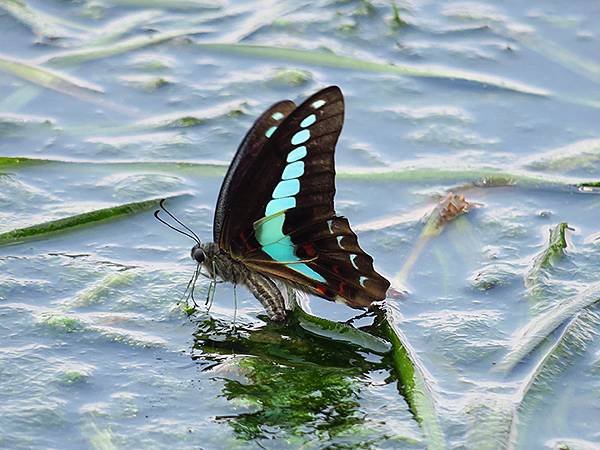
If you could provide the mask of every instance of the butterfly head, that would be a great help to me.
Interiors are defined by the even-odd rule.
[[[205,251],[204,251],[200,242],[198,242],[191,250],[191,258],[199,264],[201,264],[205,261],[206,257]]]
[[[206,258],[206,252],[197,234],[177,218],[164,207],[164,199],[159,202],[160,210],[156,210],[154,213],[155,218],[162,223],[173,230],[194,240],[196,243],[191,250],[191,257],[199,264],[204,263]],[[168,223],[160,217],[161,210],[163,211],[181,227],[179,228]]]

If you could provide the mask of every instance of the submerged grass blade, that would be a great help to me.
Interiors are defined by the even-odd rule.
[[[31,29],[36,35],[47,38],[55,38],[76,37],[79,33],[87,31],[84,26],[69,22],[63,19],[35,10],[23,0],[0,0],[0,9],[3,9],[22,23]],[[77,30],[75,33],[70,29]]]
[[[574,191],[594,181],[589,180],[558,176],[551,177],[520,170],[508,171],[486,167],[451,168],[429,167],[395,167],[390,169],[376,170],[341,170],[338,177],[348,179],[383,181],[430,182],[468,182],[477,187],[490,187],[515,186],[538,189],[554,189]]]
[[[548,385],[554,379],[567,367],[572,365],[574,358],[581,355],[588,348],[588,343],[598,336],[597,325],[600,318],[596,311],[587,308],[578,312],[565,325],[556,339],[543,354],[538,362],[525,378],[516,396],[519,400],[515,406],[510,436],[508,441],[510,445],[518,447],[518,440],[519,432],[527,429],[528,415],[537,414],[540,408],[531,407],[545,397],[533,395],[537,391],[547,391]]]
[[[548,97],[550,92],[543,89],[499,77],[471,72],[439,67],[424,67],[392,64],[388,63],[368,61],[321,51],[315,51],[244,44],[210,43],[196,43],[202,48],[222,53],[231,53],[296,63],[370,72],[388,73],[405,76],[457,80],[467,81],[484,86],[489,86],[525,94]]]
[[[148,24],[151,20],[160,16],[162,12],[153,10],[134,13],[124,16],[119,17],[106,24],[100,29],[94,31],[94,37],[87,41],[85,47],[89,47],[107,45],[113,43],[118,39],[141,25]]]
[[[524,281],[526,288],[532,291],[539,287],[543,282],[544,270],[553,266],[563,257],[564,251],[567,247],[566,231],[571,229],[568,224],[563,222],[550,229],[549,241],[547,247],[539,254],[534,259],[530,267],[525,275]]]
[[[94,45],[78,49],[61,52],[42,58],[37,61],[38,64],[47,64],[53,66],[60,66],[78,64],[86,61],[95,60],[129,52],[151,46],[160,44],[174,39],[180,37],[206,33],[212,30],[205,28],[197,28],[199,29],[179,30],[170,32],[158,33],[152,35],[136,36],[119,42],[106,45]]]
[[[594,164],[600,161],[600,139],[587,139],[575,142],[571,144],[540,153],[535,156],[524,161],[524,167],[538,170],[564,173],[572,170],[594,168]]]
[[[182,10],[188,12],[191,10],[213,10],[222,8],[225,2],[212,0],[211,1],[197,0],[107,0],[110,4],[145,8]]]
[[[600,301],[600,282],[591,285],[575,297],[564,302],[535,318],[523,327],[515,332],[512,338],[512,343],[507,354],[504,358],[498,365],[498,370],[505,372],[509,372],[527,356],[533,351],[550,335],[562,324],[574,317],[580,311]]]
[[[7,112],[17,112],[35,98],[42,91],[40,87],[35,85],[27,85],[16,89],[0,101],[0,111]]]
[[[411,183],[446,183],[467,182],[477,187],[516,186],[525,188],[557,190],[568,192],[600,192],[600,182],[581,178],[555,176],[551,177],[539,175],[524,171],[505,171],[486,167],[482,168],[442,168],[437,167],[398,167],[390,169],[380,170],[341,168],[337,171],[336,178],[344,180],[354,180],[380,182],[393,181]],[[106,165],[118,165],[124,167],[154,169],[173,171],[185,170],[190,171],[198,170],[205,176],[223,176],[230,164],[226,162],[159,161],[110,161],[98,162],[83,160],[38,160],[43,162],[77,164]],[[187,116],[171,115],[139,122],[126,129],[127,132],[150,128],[191,126],[203,123],[203,118],[196,115]],[[239,107],[228,111],[224,109],[220,112],[215,109],[213,115],[204,110],[201,114],[207,114],[206,119],[217,118],[219,114],[236,115],[240,113]]]
[[[25,80],[31,83],[71,96],[86,100],[99,100],[99,94],[103,94],[103,90],[99,87],[63,74],[51,70],[3,56],[0,56],[0,70]]]
[[[17,229],[0,234],[0,246],[12,244],[18,244],[28,240],[41,238],[58,233],[70,231],[85,226],[93,225],[111,220],[115,220],[127,216],[151,209],[157,207],[160,199],[152,199],[139,202],[134,202],[96,210],[60,219],[38,224],[24,228]],[[179,197],[182,195],[176,195],[167,198]]]

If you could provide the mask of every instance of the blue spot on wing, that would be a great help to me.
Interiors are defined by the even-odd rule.
[[[327,282],[323,277],[300,260],[295,253],[295,247],[289,236],[283,234],[283,226],[285,219],[285,214],[281,213],[266,217],[262,219],[254,224],[255,233],[257,241],[261,244],[262,250],[274,260],[285,264],[289,268],[319,282]]]
[[[286,180],[280,181],[273,191],[272,197],[276,199],[279,198],[288,197],[296,195],[300,190],[300,183],[298,179],[290,179]]]
[[[300,124],[301,127],[305,128],[310,126],[316,122],[316,116],[315,114],[311,114],[304,119],[302,121]]]
[[[300,146],[289,152],[287,158],[287,163],[294,162],[303,158],[307,155],[307,150],[305,146]]]
[[[320,282],[326,283],[326,279],[319,274],[319,273],[315,271],[304,263],[299,263],[295,264],[288,264],[287,266],[292,269],[310,278]]]
[[[282,179],[284,180],[298,178],[304,174],[304,162],[298,161],[289,164],[286,166],[282,175]]]
[[[294,197],[285,197],[283,198],[273,199],[268,202],[265,212],[266,217],[288,209],[294,208],[296,205],[296,201]]]
[[[307,141],[310,137],[310,131],[305,129],[295,133],[291,141],[292,145],[298,145],[303,143]]]
[[[273,134],[277,128],[276,126],[272,126],[265,132],[265,136],[268,138],[270,138]]]

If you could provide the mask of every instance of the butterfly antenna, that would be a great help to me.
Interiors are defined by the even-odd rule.
[[[173,226],[164,220],[160,217],[159,216],[160,210],[156,210],[154,213],[154,217],[159,221],[165,225],[173,230],[190,238],[194,240],[198,243],[200,244],[200,240],[195,234],[193,235],[184,231],[181,230]]]
[[[164,205],[165,199],[161,199],[159,203],[160,208],[174,220],[186,230],[190,232],[195,238],[198,242],[199,243],[200,243],[200,239],[192,229],[187,226],[166,209]]]

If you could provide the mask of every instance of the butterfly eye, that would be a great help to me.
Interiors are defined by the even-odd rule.
[[[191,251],[191,258],[200,264],[203,263],[205,259],[205,255],[203,250],[201,249],[199,245],[197,245],[193,247]]]

